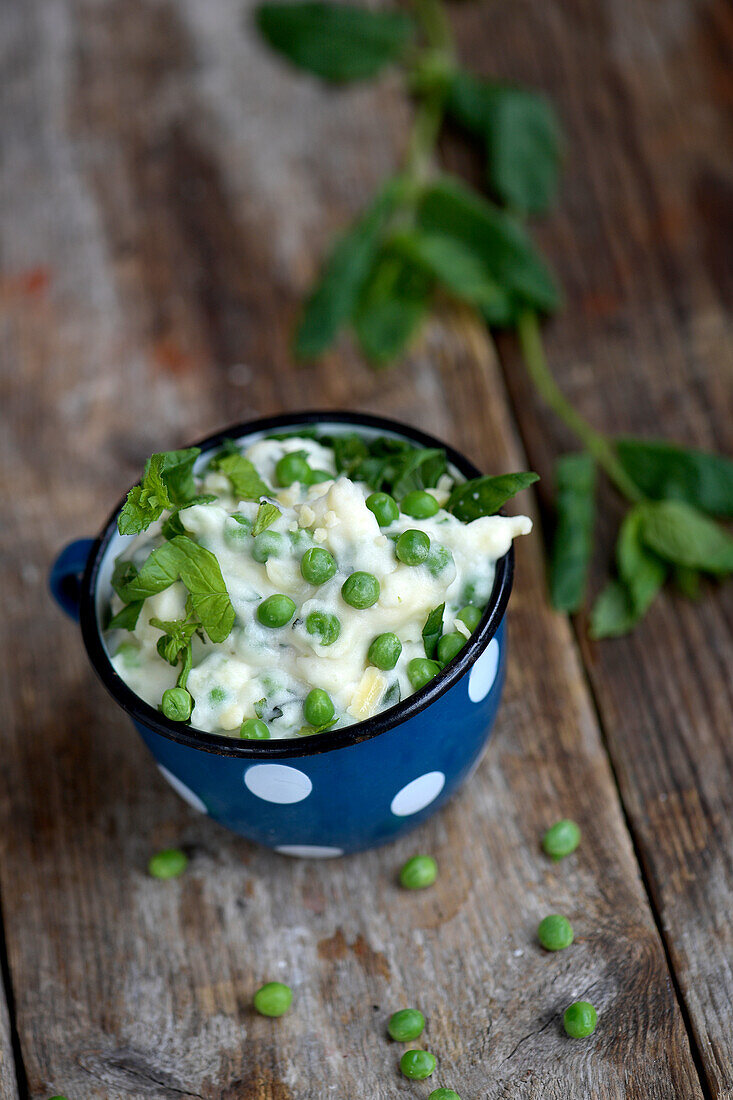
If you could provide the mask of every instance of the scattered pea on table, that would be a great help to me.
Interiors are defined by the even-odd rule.
[[[562,819],[551,826],[545,833],[542,840],[542,847],[546,854],[555,861],[561,860],[575,851],[580,842],[581,835],[579,827],[574,821],[567,819]]]
[[[428,1096],[428,1100],[462,1100],[458,1093],[451,1089],[447,1088],[439,1088],[432,1091]]]
[[[597,1023],[597,1012],[593,1005],[584,1001],[578,1001],[570,1005],[564,1013],[563,1024],[567,1035],[573,1038],[586,1038],[594,1033]]]
[[[432,1075],[436,1067],[436,1058],[432,1053],[422,1050],[407,1050],[400,1060],[400,1068],[403,1075],[411,1079],[422,1080]]]
[[[253,1001],[254,1007],[259,1014],[269,1017],[278,1017],[283,1015],[291,1005],[293,997],[293,991],[286,985],[279,982],[270,982],[265,984],[255,993]]]
[[[567,948],[573,943],[574,933],[571,925],[567,918],[558,914],[551,914],[542,919],[538,927],[537,936],[542,947],[549,951],[557,951]]]
[[[413,890],[426,888],[436,881],[438,870],[437,863],[433,857],[426,855],[417,855],[409,859],[403,866],[400,872],[400,882],[403,887]]]
[[[180,876],[185,870],[189,861],[188,856],[180,849],[171,848],[162,850],[151,857],[148,864],[148,871],[151,877],[165,880]]]
[[[397,1042],[408,1042],[419,1038],[425,1026],[425,1018],[419,1010],[409,1008],[396,1011],[390,1018],[387,1026],[389,1035]]]

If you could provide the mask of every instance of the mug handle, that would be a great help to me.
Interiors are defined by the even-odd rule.
[[[52,565],[49,576],[49,584],[52,595],[61,608],[73,619],[78,622],[80,615],[80,603],[81,579],[95,540],[84,538],[75,541],[66,546],[59,554]]]

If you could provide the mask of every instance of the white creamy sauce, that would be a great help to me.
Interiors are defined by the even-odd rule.
[[[483,607],[491,595],[496,561],[509,550],[513,537],[531,531],[528,517],[490,516],[463,523],[442,508],[428,520],[402,515],[390,526],[382,529],[364,502],[373,489],[336,474],[332,450],[307,437],[258,441],[244,451],[268,485],[276,485],[275,466],[285,452],[306,451],[309,467],[334,474],[331,481],[272,490],[282,515],[267,530],[279,537],[277,549],[264,563],[254,559],[251,531],[231,517],[235,512],[254,522],[259,503],[236,500],[227,477],[214,471],[197,478],[197,492],[217,495],[217,501],[185,508],[178,515],[187,534],[216,555],[236,617],[234,628],[222,644],[193,639],[193,666],[186,685],[195,702],[190,724],[195,729],[238,736],[242,720],[257,716],[256,704],[273,737],[291,737],[309,731],[303,713],[304,698],[313,687],[325,689],[335,705],[335,729],[364,719],[414,692],[406,671],[411,658],[425,657],[422,630],[429,612],[445,601],[443,632],[470,633],[456,615],[468,603]],[[108,631],[107,642],[114,669],[137,695],[156,708],[165,689],[174,686],[179,672],[159,656],[156,646],[162,632],[150,623],[151,618],[173,620],[185,617],[186,591],[181,581],[145,601],[134,631]],[[426,532],[433,548],[446,547],[446,566],[434,575],[425,565],[409,566],[396,560],[395,537],[409,528]],[[381,590],[378,602],[363,611],[346,604],[340,590],[348,575],[360,569],[377,577]],[[299,567],[302,556],[313,545],[327,548],[338,563],[337,575],[318,587],[304,580]],[[273,629],[259,623],[256,612],[263,598],[283,592],[295,600],[296,614],[286,626]],[[381,671],[368,663],[367,652],[374,637],[393,631],[402,642],[402,652],[393,671]],[[304,625],[312,610],[336,615],[342,625],[336,642],[325,646]],[[164,543],[160,520],[130,543],[122,556],[140,565],[152,549]],[[444,506],[454,479],[445,475],[431,492]],[[123,602],[113,593],[110,608],[116,614]]]

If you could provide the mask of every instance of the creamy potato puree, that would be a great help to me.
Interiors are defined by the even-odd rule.
[[[275,466],[285,453],[305,452],[309,466],[333,477],[308,487],[299,483],[271,493],[282,514],[255,540],[249,527],[233,517],[233,512],[254,523],[259,503],[235,499],[229,479],[220,472],[206,472],[195,481],[199,494],[216,494],[216,502],[187,507],[178,514],[186,533],[216,556],[236,615],[234,628],[222,644],[193,638],[193,666],[186,685],[195,702],[190,725],[200,730],[238,736],[244,719],[258,717],[266,722],[271,737],[290,737],[313,731],[304,717],[304,699],[313,688],[325,689],[335,706],[334,729],[360,721],[409,696],[414,690],[406,671],[412,658],[425,658],[422,631],[430,611],[445,602],[443,632],[471,633],[456,614],[468,603],[482,608],[490,597],[496,561],[508,551],[513,538],[532,529],[528,517],[488,516],[465,524],[444,510],[454,478],[444,475],[431,493],[442,506],[436,515],[422,520],[401,513],[390,526],[381,528],[365,502],[373,489],[336,473],[333,450],[309,438],[258,441],[243,452],[269,486],[276,486]],[[156,647],[162,632],[149,621],[185,618],[186,591],[180,581],[145,601],[134,631],[109,631],[107,639],[115,670],[138,696],[157,707],[164,689],[175,686],[178,670],[161,658]],[[376,576],[381,590],[376,604],[361,611],[347,604],[341,594],[342,583],[356,570]],[[330,551],[339,566],[336,575],[319,586],[304,581],[299,564],[306,550],[317,545]],[[395,539],[406,529],[424,531],[431,540],[431,556],[426,564],[413,566],[400,563],[395,554]],[[258,621],[256,611],[263,599],[278,592],[290,596],[297,607],[293,618],[283,627],[271,628]],[[370,664],[366,654],[374,637],[392,631],[403,644],[395,669],[385,672]],[[122,557],[139,565],[163,540],[160,520],[131,542]],[[315,610],[337,616],[341,626],[337,640],[327,646],[305,628],[308,615]],[[256,561],[252,551],[257,541],[261,557],[272,547],[266,561]],[[110,610],[116,614],[123,602],[113,594]]]

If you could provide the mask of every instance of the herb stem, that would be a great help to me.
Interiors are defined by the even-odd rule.
[[[451,26],[444,6],[441,0],[415,0],[415,13],[428,45],[433,49],[453,55],[454,51],[454,42]]]
[[[415,14],[427,46],[420,51],[417,67],[419,72],[421,62],[432,71],[429,83],[418,91],[418,103],[414,124],[410,135],[404,167],[405,174],[416,182],[423,182],[429,173],[438,139],[443,123],[447,87],[445,75],[452,68],[454,53],[454,44],[451,26],[441,0],[414,0]]]
[[[623,496],[633,503],[638,503],[644,499],[643,495],[628,476],[618,460],[608,439],[592,427],[563,395],[548,367],[536,313],[526,310],[520,317],[517,327],[520,346],[526,367],[532,381],[541,396],[555,413],[577,437]]]

